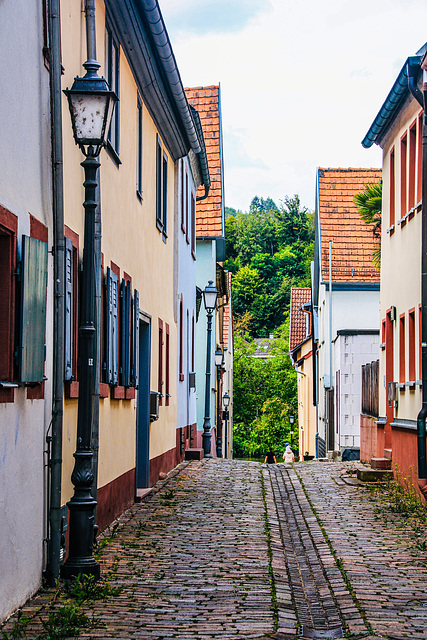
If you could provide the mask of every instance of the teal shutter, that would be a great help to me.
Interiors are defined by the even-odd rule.
[[[139,385],[139,293],[135,288],[134,292],[133,311],[134,320],[133,321],[134,325],[133,340],[133,383],[136,389]]]
[[[65,302],[64,306],[65,318],[64,372],[64,380],[71,381],[73,377],[73,363],[72,359],[73,351],[73,320],[74,316],[73,301],[73,245],[71,239],[65,238]]]
[[[27,236],[22,236],[21,284],[21,300],[20,337],[18,351],[18,360],[19,382],[42,383],[44,376],[46,304],[47,274],[47,243]]]

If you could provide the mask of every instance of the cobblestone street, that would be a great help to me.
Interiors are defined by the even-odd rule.
[[[256,463],[213,459],[181,464],[147,496],[124,514],[108,538],[100,556],[102,574],[111,584],[122,588],[121,594],[84,605],[83,610],[94,615],[97,627],[80,633],[85,638],[217,639],[250,638],[258,639],[270,637],[286,640],[301,636],[308,638],[427,638],[426,551],[416,550],[406,529],[375,514],[369,490],[349,483],[351,463],[317,463],[267,466]],[[26,605],[23,612],[32,618],[23,637],[34,638],[41,632],[40,617],[46,619],[52,592],[40,594]],[[12,618],[3,630],[10,633],[14,622]]]

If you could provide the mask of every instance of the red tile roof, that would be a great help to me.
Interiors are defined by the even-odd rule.
[[[373,235],[373,226],[367,225],[361,218],[353,202],[354,195],[361,191],[366,184],[376,183],[381,179],[382,173],[380,169],[370,168],[318,168],[319,191],[318,200],[320,220],[321,253],[322,265],[322,279],[326,282],[329,278],[329,241],[332,240],[332,278],[334,282],[379,282],[379,272],[372,266],[372,255],[379,242]]]
[[[221,143],[219,86],[207,86],[208,87],[185,88],[188,101],[199,113],[205,141],[211,184],[209,195],[206,199],[197,202],[196,209],[196,237],[223,237],[222,202],[223,198],[222,189],[222,175],[223,171],[221,149]],[[198,190],[197,196],[204,195],[204,187]]]
[[[303,304],[311,302],[311,288],[296,288],[292,287],[291,290],[290,313],[290,328],[289,347],[291,352],[298,346],[306,340],[307,336],[307,313],[301,310]]]

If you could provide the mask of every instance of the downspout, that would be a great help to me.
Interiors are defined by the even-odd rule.
[[[50,72],[51,118],[53,221],[54,237],[53,251],[54,261],[54,307],[53,330],[54,335],[53,356],[53,389],[51,447],[50,476],[50,496],[49,517],[50,529],[48,533],[47,564],[45,576],[50,586],[54,586],[59,575],[61,543],[61,489],[62,455],[64,347],[64,257],[65,249],[64,226],[63,177],[62,121],[61,64],[59,0],[52,0],[49,4],[48,24],[50,40]]]
[[[98,329],[96,337],[96,351],[95,384],[92,429],[92,448],[93,452],[92,467],[94,478],[91,489],[91,494],[94,500],[97,501],[98,472],[99,452],[99,397],[100,375],[100,332]],[[101,319],[101,293],[102,289],[101,274],[101,204],[100,181],[100,170],[98,167],[97,174],[97,200],[98,206],[95,212],[95,268],[96,326],[99,330]],[[85,0],[86,41],[87,47],[87,60],[97,60],[96,46],[95,0]],[[99,528],[96,522],[97,508],[95,505],[94,514],[95,519],[94,532],[95,539]]]
[[[422,407],[417,417],[418,464],[418,477],[421,479],[427,479],[426,448],[426,428],[427,406],[427,128],[426,115],[427,93],[427,72],[426,57],[424,56],[421,66],[423,70],[423,128],[422,151],[422,222],[421,245],[421,265],[422,269],[421,278],[421,322],[422,326],[421,330],[422,364]],[[414,80],[408,82],[409,89],[416,99],[419,101],[418,93],[421,93],[418,88],[414,89]],[[408,64],[408,74],[412,79],[412,73],[413,67]]]

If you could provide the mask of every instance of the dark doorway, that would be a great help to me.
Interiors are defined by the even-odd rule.
[[[136,493],[138,496],[138,489],[143,489],[149,487],[149,447],[150,425],[150,376],[151,354],[151,332],[150,323],[140,319],[139,332],[139,382],[137,408],[137,427],[136,450]]]
[[[328,451],[333,451],[335,443],[334,422],[334,389],[326,390],[327,409],[328,427]]]

